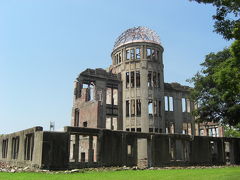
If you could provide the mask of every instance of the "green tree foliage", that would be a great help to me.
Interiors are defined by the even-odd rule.
[[[190,80],[194,85],[191,95],[193,100],[199,104],[199,108],[194,111],[194,113],[198,118],[196,119],[200,122],[219,122],[226,125],[227,130],[230,134],[234,131],[240,130],[239,128],[233,128],[240,123],[240,18],[239,20],[240,12],[240,0],[189,0],[191,1],[195,1],[199,3],[211,4],[216,7],[216,14],[212,16],[215,21],[214,27],[214,31],[222,35],[226,40],[235,39],[230,48],[225,49],[217,53],[211,53],[206,56],[205,62],[201,64],[202,70],[199,72]]]
[[[234,127],[226,126],[224,126],[224,135],[227,137],[239,137],[240,139],[240,123]]]
[[[240,29],[240,18],[239,20],[240,12],[240,0],[189,0],[191,1],[195,1],[199,3],[211,4],[216,7],[216,14],[212,16],[215,21],[214,27],[214,31],[222,35],[225,39],[229,40],[234,38],[240,40],[240,35],[239,33],[237,38],[235,33],[234,35],[234,29]]]
[[[233,126],[237,125],[240,121],[240,65],[239,58],[235,56],[235,51],[234,49],[236,45],[233,43],[229,49],[225,49],[217,53],[211,53],[206,56],[205,62],[201,64],[202,70],[199,72],[189,81],[195,85],[191,93],[191,96],[194,101],[198,103],[199,108],[194,111],[194,115],[196,115],[199,122],[219,122],[228,125]]]

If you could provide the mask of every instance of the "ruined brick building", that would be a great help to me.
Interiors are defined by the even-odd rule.
[[[194,117],[190,114],[194,107],[194,103],[189,100],[189,93],[190,87],[181,85],[177,83],[165,83],[164,78],[163,49],[158,36],[153,30],[145,27],[135,27],[127,30],[120,35],[116,41],[111,55],[112,59],[112,64],[107,70],[99,69],[87,69],[79,75],[75,82],[74,93],[74,100],[71,125],[79,127],[104,128],[114,130],[121,130],[135,132],[180,133],[178,134],[223,136],[222,128],[214,125],[202,126],[194,123]]]
[[[240,164],[240,139],[223,137],[222,127],[210,123],[206,125],[195,123],[191,111],[195,108],[194,103],[189,100],[189,87],[174,83],[164,83],[163,50],[159,38],[155,32],[145,27],[138,27],[127,30],[117,38],[111,55],[113,64],[106,70],[100,68],[94,69],[87,69],[79,74],[74,84],[74,99],[72,111],[71,126],[65,126],[63,132],[45,131],[39,126],[9,134],[0,135],[0,161],[17,166],[28,166],[47,169],[66,169],[109,166],[151,166],[211,165]]]

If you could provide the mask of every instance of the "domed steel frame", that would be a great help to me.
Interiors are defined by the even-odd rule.
[[[120,46],[127,43],[143,41],[147,42],[151,42],[155,43],[160,44],[160,39],[156,32],[146,27],[138,26],[140,27],[136,27],[128,29],[121,34],[117,39],[115,42],[113,50]]]

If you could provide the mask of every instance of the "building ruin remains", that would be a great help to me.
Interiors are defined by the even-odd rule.
[[[10,134],[0,136],[0,160],[17,166],[27,165],[39,168],[54,169],[64,169],[107,166],[148,166],[195,165],[240,164],[240,139],[223,137],[223,128],[214,123],[202,124],[196,123],[191,113],[196,106],[189,98],[190,87],[181,85],[177,83],[164,83],[163,49],[158,36],[153,30],[145,27],[136,27],[127,30],[118,37],[111,54],[113,64],[105,70],[100,68],[94,69],[87,69],[79,74],[74,84],[74,97],[72,111],[71,126],[64,127],[64,132],[43,131],[42,127],[37,127]]]

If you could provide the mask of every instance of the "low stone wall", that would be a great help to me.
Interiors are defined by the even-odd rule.
[[[0,136],[0,161],[8,163],[9,165],[22,166],[41,167],[42,161],[41,162],[42,154],[42,144],[43,140],[42,132],[43,128],[38,126],[32,128],[17,132],[11,134],[3,135]]]
[[[65,127],[63,132],[42,131],[42,127],[36,127],[7,135],[0,135],[0,161],[8,163],[17,166],[28,166],[46,169],[68,169],[110,166],[144,166],[151,167],[174,166],[209,165],[240,164],[240,138],[223,138],[200,136],[192,136],[180,134],[170,134],[148,133],[117,131],[113,131],[105,129],[100,129],[73,127]],[[145,158],[139,155],[140,153],[145,154]],[[143,151],[139,147],[145,147]],[[139,143],[141,139],[143,144]]]

